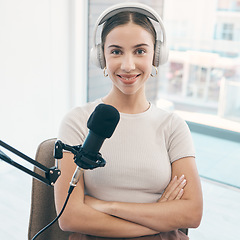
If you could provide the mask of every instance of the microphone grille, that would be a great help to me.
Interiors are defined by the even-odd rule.
[[[99,104],[92,113],[89,118],[87,123],[87,127],[96,134],[104,138],[110,138],[112,135],[119,121],[120,117],[120,115],[117,109],[110,105],[104,104]]]

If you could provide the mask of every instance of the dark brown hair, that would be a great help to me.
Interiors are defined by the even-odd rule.
[[[104,43],[105,45],[106,38],[110,31],[114,29],[114,28],[118,26],[127,24],[127,23],[131,22],[138,25],[142,27],[146,30],[151,34],[153,38],[154,44],[155,46],[156,38],[156,32],[154,27],[152,23],[149,19],[148,17],[147,17],[143,14],[136,12],[127,11],[125,12],[121,12],[115,15],[110,18],[104,23],[101,35],[102,48],[104,48]]]

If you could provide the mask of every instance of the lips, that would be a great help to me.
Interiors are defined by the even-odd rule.
[[[121,81],[125,84],[132,84],[137,81],[137,80],[140,75],[141,74],[130,74],[132,75],[126,74],[117,74],[117,75]]]

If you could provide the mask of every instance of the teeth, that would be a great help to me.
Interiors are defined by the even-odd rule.
[[[134,76],[130,78],[128,78],[121,76],[120,77],[128,81],[129,81],[137,77],[139,75],[135,76]]]
[[[129,78],[121,77],[124,79],[128,81],[134,79],[136,77]]]

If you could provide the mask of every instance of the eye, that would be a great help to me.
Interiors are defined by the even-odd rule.
[[[121,50],[117,49],[114,50],[113,51],[112,49],[111,54],[115,55],[119,55],[123,52]]]
[[[138,49],[134,52],[138,55],[142,55],[146,53],[147,52],[143,49]]]

